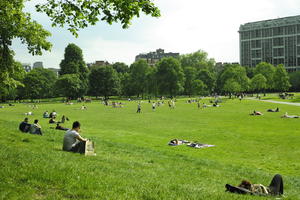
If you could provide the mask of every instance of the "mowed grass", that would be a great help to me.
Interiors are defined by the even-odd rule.
[[[0,199],[128,199],[132,200],[137,199],[185,199],[270,199],[265,197],[232,194],[224,192],[226,183],[237,185],[243,179],[247,179],[253,182],[268,185],[274,175],[278,173],[282,175],[284,180],[285,199],[300,199],[299,189],[300,185],[300,119],[283,119],[279,117],[286,111],[290,114],[300,114],[300,107],[249,100],[225,100],[219,108],[210,107],[203,109],[197,109],[197,103],[187,104],[183,98],[176,102],[176,107],[173,111],[166,105],[159,107],[153,112],[150,104],[145,100],[142,104],[142,114],[136,114],[137,102],[125,102],[124,108],[117,108],[107,107],[98,102],[87,104],[88,110],[79,110],[82,104],[67,105],[61,104],[40,104],[38,109],[32,110],[28,104],[18,104],[13,107],[6,107],[0,110],[0,168]],[[64,131],[54,130],[49,128],[48,120],[42,118],[42,114],[45,110],[52,111],[54,108],[60,116],[65,115],[71,119],[62,126],[71,127],[73,121],[78,120],[82,125],[81,135],[95,141],[97,156],[88,157],[78,154],[61,151]],[[35,118],[39,119],[43,129],[44,136],[25,134],[18,131],[18,125],[24,118],[24,112],[33,111],[35,115],[29,117],[31,123]],[[170,140],[175,138],[216,145],[210,148],[196,149],[182,145],[174,147],[166,145]],[[266,113],[267,108],[275,108],[279,106],[281,113]],[[248,114],[254,110],[263,112],[264,116],[252,116]],[[202,101],[208,103],[207,99]]]

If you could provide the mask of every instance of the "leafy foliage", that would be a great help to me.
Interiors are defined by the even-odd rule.
[[[82,82],[80,79],[78,74],[66,74],[59,77],[55,84],[55,88],[57,93],[71,99],[77,98],[82,96],[82,88],[81,86]]]
[[[288,90],[291,86],[290,82],[289,81],[289,77],[287,72],[283,65],[282,64],[277,66],[274,75],[274,88],[278,91],[288,91]]]
[[[253,91],[257,91],[261,92],[261,91],[266,89],[267,87],[267,79],[263,76],[265,75],[260,74],[256,74],[251,80],[251,90]]]
[[[108,96],[117,95],[120,93],[120,80],[117,73],[113,68],[112,66],[103,66],[99,67],[93,67],[89,76],[90,90],[90,94],[97,96],[103,95],[106,100]]]
[[[123,28],[128,28],[133,17],[135,16],[139,17],[140,13],[141,12],[154,17],[159,17],[160,13],[159,9],[153,4],[151,0],[104,0],[84,0],[86,1],[79,0],[69,1],[53,0],[49,0],[45,3],[42,3],[36,6],[38,12],[43,12],[47,14],[52,21],[52,26],[61,26],[68,25],[68,29],[73,35],[78,36],[77,32],[79,29],[84,28],[90,25],[95,25],[99,20],[104,21],[110,24],[117,22],[121,23]]]

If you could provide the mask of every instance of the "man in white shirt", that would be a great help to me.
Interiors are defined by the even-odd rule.
[[[77,153],[84,153],[85,149],[85,141],[86,143],[87,139],[82,138],[79,133],[80,129],[80,123],[77,121],[76,120],[73,124],[72,129],[67,131],[64,137],[63,144],[63,150],[65,151],[69,151]]]

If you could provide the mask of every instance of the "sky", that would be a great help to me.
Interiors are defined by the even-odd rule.
[[[32,56],[28,52],[27,48],[16,39],[13,42],[13,49],[15,53],[15,59],[22,63],[27,63],[31,65],[35,62],[42,61],[45,68],[59,68],[59,65],[64,56],[64,49],[70,43],[74,43],[82,49],[84,57],[85,63],[92,63],[98,60],[108,61],[110,63],[119,62],[123,62],[129,65],[133,63],[136,55],[153,51],[159,48],[163,49],[167,52],[173,52],[183,54],[192,53],[200,49],[208,53],[208,57],[215,59],[216,62],[239,62],[239,36],[238,31],[240,25],[250,22],[265,20],[297,15],[300,15],[300,0],[200,0],[156,0],[152,1],[159,7],[162,17],[156,18],[144,15],[133,19],[131,26],[127,29],[122,29],[120,24],[109,25],[104,22],[100,21],[95,25],[79,31],[79,38],[75,38],[66,28],[55,28],[51,27],[51,22],[45,14],[35,12],[34,4],[45,1],[46,0],[33,0],[26,3],[25,11],[31,13],[33,19],[44,26],[44,28],[51,32],[52,36],[48,39],[53,45],[51,52],[43,52],[43,56]]]

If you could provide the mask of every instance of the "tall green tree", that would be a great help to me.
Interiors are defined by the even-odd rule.
[[[116,71],[117,72],[123,74],[129,72],[129,67],[124,63],[121,62],[117,62],[112,65],[112,66]]]
[[[28,73],[26,75],[23,81],[24,87],[25,88],[20,88],[20,96],[32,99],[36,99],[43,98],[52,97],[53,95],[54,89],[54,85],[56,81],[56,76],[54,72],[50,70],[42,68],[37,68],[35,69],[34,69]]]
[[[55,90],[57,94],[58,95],[66,97],[70,99],[75,99],[82,96],[81,89],[81,84],[82,82],[78,74],[66,74],[61,76],[57,79],[57,80],[55,84]]]
[[[121,1],[117,0],[99,1],[89,1],[75,0],[71,1],[51,0],[46,0],[36,6],[37,11],[45,13],[50,18],[53,26],[62,26],[67,25],[69,31],[77,37],[79,29],[87,27],[89,25],[94,25],[100,20],[104,21],[110,24],[114,23],[118,23],[122,24],[123,28],[127,28],[134,16],[139,17],[141,12],[154,17],[160,17],[160,10],[153,4],[151,0],[127,0]],[[51,35],[41,25],[31,19],[30,14],[23,11],[26,0],[1,0],[0,5],[0,84],[15,84],[15,81],[12,77],[13,71],[13,52],[10,47],[14,38],[20,39],[23,44],[27,45],[29,52],[34,55],[41,55],[43,50],[50,50],[52,44],[46,40]]]
[[[260,92],[264,91],[267,87],[267,79],[261,74],[256,74],[251,80],[251,90],[254,91]]]
[[[90,75],[89,74],[90,92],[91,94],[97,96],[103,95],[105,99],[107,99],[110,97],[108,96],[117,95],[120,93],[120,81],[119,77],[117,73],[113,68],[112,66],[99,66],[97,67],[92,67]]]
[[[289,74],[289,77],[291,85],[291,89],[294,91],[300,91],[300,71],[296,71],[298,72],[293,72]]]
[[[227,79],[223,87],[223,91],[229,93],[229,98],[231,98],[231,94],[233,93],[237,94],[235,93],[239,93],[243,91],[242,87],[235,79],[231,78],[229,79]]]
[[[197,72],[196,68],[192,67],[185,67],[184,69],[185,79],[184,90],[185,94],[189,95],[190,96],[194,93],[193,91],[194,87],[192,86],[194,86],[194,82],[196,78]]]
[[[247,76],[245,68],[240,66],[241,65],[229,65],[225,67],[224,71],[220,74],[218,82],[220,88],[221,88],[226,92],[230,92],[235,93],[236,91],[236,89],[232,90],[234,91],[229,91],[228,88],[241,88],[239,89],[240,91],[238,92],[243,92],[248,90],[249,88],[249,79]],[[231,87],[231,85],[235,85],[233,84],[229,84],[228,80],[238,83],[239,87]],[[229,86],[225,86],[225,85],[229,85]]]
[[[197,76],[197,79],[200,79],[205,84],[208,91],[208,93],[212,93],[214,90],[216,86],[216,73],[214,71],[210,71],[210,70],[203,68],[205,69],[200,69]]]
[[[139,60],[131,64],[130,69],[131,80],[131,84],[136,95],[138,96],[142,95],[142,97],[143,97],[147,90],[147,74],[150,68],[148,64],[145,60]]]
[[[158,90],[161,95],[166,95],[175,96],[184,90],[184,83],[185,79],[183,70],[179,61],[176,59],[172,57],[166,57],[168,58],[164,58],[158,62],[157,67],[157,72],[156,74],[158,86]]]
[[[74,44],[69,44],[65,49],[64,59],[61,61],[60,66],[61,70],[60,71],[60,75],[71,74],[77,74],[79,77],[81,81],[81,85],[80,90],[81,96],[85,95],[88,89],[88,69],[84,61],[82,52],[81,48]]]
[[[273,89],[274,87],[274,80],[275,68],[272,64],[264,62],[259,63],[257,66],[256,66],[254,71],[254,75],[258,74],[262,74],[267,80],[267,89]]]
[[[207,87],[205,83],[201,80],[194,80],[192,84],[192,94],[195,95],[207,95],[208,93]]]
[[[24,0],[1,0],[0,3],[0,84],[9,86],[10,85],[14,85],[17,81],[13,78],[13,74],[15,73],[13,65],[14,61],[13,59],[14,53],[11,49],[12,41],[16,38],[20,39],[23,44],[27,45],[28,51],[33,55],[41,55],[43,50],[48,50],[51,48],[51,44],[46,40],[51,34],[47,31],[39,24],[36,21],[32,20],[30,14],[23,11],[24,7]]]
[[[199,70],[200,69],[207,69],[213,71],[214,69],[215,63],[214,59],[210,59],[209,60],[208,55],[205,51],[199,50],[195,52],[194,53],[182,55],[180,56],[180,60],[182,68],[189,67],[193,67]]]
[[[290,82],[289,81],[289,77],[287,72],[285,68],[282,64],[281,64],[277,66],[274,75],[274,89],[278,91],[283,92],[288,91],[288,90],[291,86]]]

